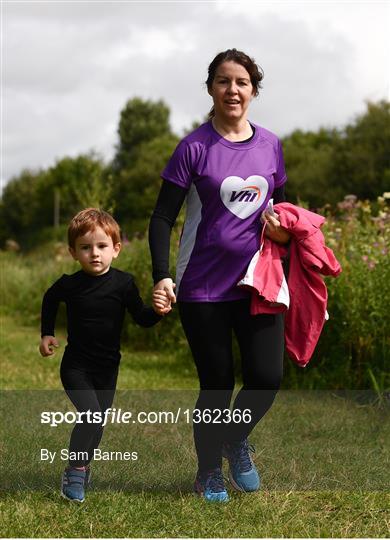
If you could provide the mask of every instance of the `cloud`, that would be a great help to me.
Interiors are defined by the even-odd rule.
[[[295,128],[316,129],[321,125],[341,125],[364,108],[364,99],[369,92],[382,98],[380,87],[387,78],[376,71],[368,82],[361,74],[361,49],[354,40],[352,16],[346,33],[339,24],[333,24],[331,8],[311,18],[289,9],[259,8],[257,2],[251,10],[242,8],[248,3],[144,2],[140,3],[90,2],[27,2],[4,4],[3,88],[4,104],[4,178],[18,174],[23,167],[45,167],[52,164],[55,158],[85,152],[93,148],[103,153],[106,159],[112,158],[120,112],[127,100],[135,96],[157,100],[162,98],[171,108],[172,125],[178,133],[206,115],[212,103],[204,85],[208,64],[218,51],[233,47],[242,49],[255,58],[265,71],[264,88],[252,107],[250,118],[283,136]],[[371,41],[365,39],[373,52],[383,50],[377,35]]]

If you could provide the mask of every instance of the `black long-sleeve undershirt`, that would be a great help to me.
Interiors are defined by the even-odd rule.
[[[49,335],[54,336],[56,316],[60,302],[65,302],[67,311],[67,320],[68,342],[65,352],[63,361],[74,365],[98,370],[109,366],[116,367],[120,359],[120,339],[126,309],[130,314],[136,323],[144,327],[150,327],[157,323],[161,318],[151,307],[147,307],[140,296],[132,275],[110,267],[108,272],[99,276],[92,276],[82,271],[69,275],[65,274],[50,287],[45,294],[42,302],[41,335]]]
[[[163,180],[154,211],[151,217],[149,228],[149,244],[151,253],[154,284],[163,279],[172,277],[169,271],[169,261],[170,239],[171,231],[185,199],[188,190],[166,180]],[[285,196],[284,185],[273,190],[273,199],[275,204],[285,201]]]

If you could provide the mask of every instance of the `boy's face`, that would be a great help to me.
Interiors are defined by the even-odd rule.
[[[91,231],[82,236],[76,238],[75,244],[75,248],[68,247],[73,258],[79,262],[83,270],[88,274],[97,276],[105,273],[109,270],[112,260],[116,258],[119,254],[121,247],[120,242],[114,245],[111,236],[108,236],[101,227],[97,227],[94,231]]]

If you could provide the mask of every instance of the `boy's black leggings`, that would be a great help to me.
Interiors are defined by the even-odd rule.
[[[104,412],[112,405],[116,387],[118,369],[111,370],[106,372],[88,372],[73,367],[69,367],[62,363],[60,373],[63,386],[68,396],[76,408],[78,412],[98,412],[102,414],[102,421],[98,423],[90,423],[85,420],[81,423],[76,423],[73,429],[70,440],[69,448],[69,452],[76,452],[77,459],[69,459],[69,465],[75,467],[85,466],[92,460],[94,453],[94,449],[98,448],[103,432]]]
[[[237,441],[246,438],[271,406],[281,383],[283,370],[284,334],[284,314],[250,316],[250,299],[224,302],[178,302],[181,321],[197,368],[200,384],[200,392],[195,408],[199,410],[193,424],[195,445],[198,458],[198,467],[202,471],[222,466],[222,442]],[[243,386],[237,394],[231,409],[237,411],[230,423],[218,422],[224,417],[219,412],[229,408],[235,384],[232,348],[232,332],[235,333],[240,349]],[[210,422],[206,412],[203,422],[202,413],[206,409],[210,409],[215,422]],[[245,409],[250,411],[250,421],[248,422],[248,413],[244,414]]]

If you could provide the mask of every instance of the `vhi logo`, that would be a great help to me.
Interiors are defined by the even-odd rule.
[[[252,175],[245,179],[237,176],[230,176],[224,179],[220,188],[220,195],[222,201],[229,211],[241,219],[245,219],[258,210],[263,203],[268,193],[269,185],[266,179],[259,175]]]
[[[248,186],[246,190],[240,191],[239,192],[233,191],[231,195],[230,202],[233,202],[237,200],[241,202],[252,202],[256,200],[260,199],[261,194],[260,189],[255,186]]]

